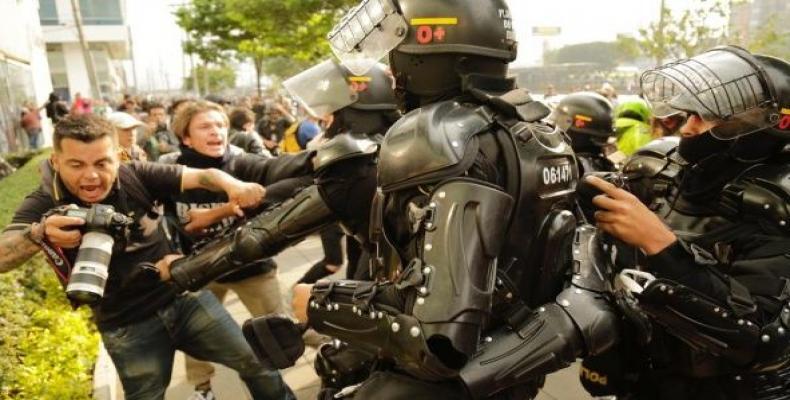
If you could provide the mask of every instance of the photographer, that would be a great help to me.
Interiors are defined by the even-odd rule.
[[[199,358],[222,363],[238,371],[255,399],[284,399],[293,397],[278,373],[266,370],[258,363],[235,322],[209,292],[181,295],[172,287],[143,272],[142,266],[154,264],[161,269],[180,256],[174,254],[154,206],[164,197],[189,189],[203,189],[226,193],[230,202],[242,207],[251,207],[260,203],[266,191],[258,184],[241,182],[218,170],[198,170],[180,166],[143,163],[120,164],[118,141],[113,127],[107,120],[91,115],[67,117],[56,126],[51,171],[44,171],[44,180],[39,188],[28,196],[17,210],[11,223],[0,236],[0,271],[7,271],[20,265],[38,252],[41,245],[63,252],[65,260],[73,265],[83,238],[80,228],[87,219],[61,215],[52,209],[71,204],[86,208],[103,203],[134,219],[127,235],[119,240],[105,260],[109,268],[103,296],[92,308],[97,326],[105,345],[117,368],[127,399],[162,399],[170,379],[174,353],[177,349]]]
[[[727,46],[644,73],[641,86],[655,110],[687,114],[680,143],[664,139],[639,150],[624,168],[630,192],[598,178],[589,176],[586,181],[603,193],[593,198],[599,229],[645,252],[644,271],[651,274],[641,288],[628,287],[638,301],[638,310],[647,314],[652,331],[641,344],[628,341],[608,353],[585,359],[582,380],[592,395],[634,396],[641,399],[777,399],[790,388],[785,375],[774,371],[787,365],[790,349],[787,330],[790,324],[790,232],[788,228],[790,189],[787,184],[790,174],[786,146],[790,138],[790,63],[775,58],[753,55],[740,48]],[[588,376],[604,377],[594,382]]]

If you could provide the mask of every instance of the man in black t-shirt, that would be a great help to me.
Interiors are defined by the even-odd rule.
[[[51,167],[39,188],[25,199],[0,237],[0,273],[20,265],[38,252],[43,244],[62,249],[67,260],[73,263],[83,236],[77,227],[84,223],[82,219],[46,213],[56,207],[73,203],[84,208],[98,203],[110,205],[134,220],[127,241],[115,248],[109,263],[109,274],[103,298],[93,308],[94,318],[105,345],[117,368],[127,399],[163,399],[170,379],[174,353],[178,349],[199,358],[222,363],[238,371],[255,399],[288,399],[293,397],[277,372],[265,370],[256,359],[236,324],[213,296],[205,292],[182,295],[157,279],[138,273],[140,264],[151,263],[161,269],[180,256],[173,253],[154,206],[161,198],[188,189],[203,189],[226,193],[230,202],[242,207],[256,206],[262,200],[265,190],[258,184],[241,182],[217,169],[200,170],[174,165],[145,164],[136,162],[126,165],[119,164],[117,136],[109,122],[97,116],[85,115],[65,118],[56,126]]]

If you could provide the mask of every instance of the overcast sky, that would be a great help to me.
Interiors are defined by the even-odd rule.
[[[555,48],[568,44],[595,41],[613,41],[619,33],[635,34],[638,29],[657,19],[660,0],[595,0],[507,0],[510,5],[515,29],[520,43],[519,56],[514,65],[528,65],[540,62],[544,45]],[[178,4],[188,0],[126,0],[127,20],[131,27],[137,78],[141,90],[176,88],[181,86],[185,60],[189,71],[188,61],[183,58],[180,44],[184,34],[175,23],[172,13]],[[561,28],[561,35],[547,38],[531,36],[534,26],[556,26]],[[683,0],[668,0],[669,6],[683,4]]]
[[[540,63],[545,43],[551,48],[557,48],[569,44],[597,41],[614,41],[619,33],[636,34],[639,28],[644,27],[658,19],[660,0],[541,0],[506,0],[510,6],[514,24],[519,43],[519,56],[514,64],[520,66]],[[560,27],[561,35],[554,37],[537,37],[532,35],[532,27]],[[677,1],[670,0],[669,5]]]

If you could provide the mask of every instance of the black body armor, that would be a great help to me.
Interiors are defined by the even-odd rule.
[[[472,398],[485,398],[502,390],[541,380],[545,374],[569,364],[579,355],[602,351],[616,341],[602,273],[592,273],[593,264],[573,262],[574,243],[579,246],[575,254],[593,254],[594,241],[579,240],[573,215],[574,191],[578,176],[573,152],[560,132],[521,116],[538,114],[542,105],[532,102],[524,92],[518,90],[499,96],[478,96],[474,102],[449,101],[432,104],[407,114],[389,130],[382,145],[379,167],[379,189],[372,214],[371,230],[378,239],[377,261],[387,275],[398,278],[375,283],[344,281],[316,284],[308,313],[311,326],[350,345],[392,359],[399,368],[420,379],[439,382],[460,377]],[[518,348],[531,354],[527,360]],[[510,105],[500,109],[498,102]]]
[[[787,258],[790,247],[790,231],[787,227],[790,198],[790,171],[786,155],[776,155],[762,162],[755,162],[735,172],[736,177],[723,185],[718,194],[703,202],[687,198],[685,193],[692,192],[684,186],[684,174],[695,173],[677,153],[677,139],[665,138],[653,142],[634,154],[622,170],[628,178],[629,189],[659,214],[680,239],[679,243],[646,261],[659,278],[646,286],[644,291],[637,295],[639,312],[646,314],[657,328],[647,352],[634,362],[645,383],[665,374],[675,374],[689,387],[710,385],[712,392],[735,390],[737,398],[776,399],[777,388],[790,387],[790,382],[779,378],[787,374],[772,372],[786,368],[790,357],[790,325],[790,263]],[[629,389],[614,389],[610,394],[640,393],[638,389],[659,392],[640,383]],[[585,366],[605,374],[594,360],[585,360]],[[597,385],[582,379],[586,387],[598,391]],[[666,270],[667,264],[676,264],[676,271]],[[694,277],[696,273],[705,274],[704,278]],[[684,270],[694,274],[683,275]]]

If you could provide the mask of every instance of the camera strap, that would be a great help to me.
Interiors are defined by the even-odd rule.
[[[38,243],[38,244],[42,249],[47,259],[48,263],[54,271],[60,283],[64,288],[67,286],[72,267],[70,263],[64,254],[61,248],[52,244],[45,238]]]
[[[38,239],[31,237],[34,242],[41,247],[47,259],[47,261],[55,273],[60,283],[64,288],[67,286],[72,267],[66,256],[61,248],[51,243],[44,234],[43,238]],[[68,206],[62,206],[51,210],[43,215],[41,221],[42,227],[47,217],[51,215],[63,213]]]

